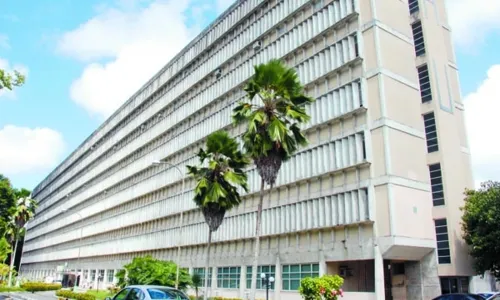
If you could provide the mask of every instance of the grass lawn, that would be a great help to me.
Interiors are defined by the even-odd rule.
[[[91,289],[93,290],[88,290],[87,293],[95,296],[97,300],[103,300],[107,297],[109,297],[114,296],[107,290],[99,290]]]

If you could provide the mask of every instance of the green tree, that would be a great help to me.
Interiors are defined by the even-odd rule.
[[[197,300],[199,299],[199,294],[198,292],[199,288],[201,285],[202,280],[200,275],[196,273],[194,273],[191,278],[192,283],[192,287],[195,289],[196,297]]]
[[[462,220],[462,225],[463,237],[469,248],[470,255],[475,259],[475,269],[478,274],[482,275],[488,270],[495,276],[497,280],[500,280],[500,256],[497,254],[500,253],[500,222],[500,182],[487,181],[481,184],[480,190],[466,190],[465,204],[462,208],[463,213]]]
[[[253,160],[261,179],[260,198],[256,218],[254,259],[253,264],[251,286],[251,299],[255,299],[257,270],[260,245],[260,239],[262,212],[265,184],[270,185],[270,195],[283,161],[287,160],[295,153],[299,146],[307,145],[307,141],[303,133],[300,129],[300,125],[308,122],[310,118],[305,109],[305,105],[314,102],[312,98],[304,94],[303,87],[294,69],[286,66],[278,60],[272,60],[268,63],[255,66],[255,73],[245,88],[250,102],[240,103],[234,110],[233,119],[236,124],[247,123],[247,129],[243,135],[244,147]]]
[[[10,260],[9,285],[10,287],[12,284],[12,272],[14,269],[14,263],[17,250],[18,243],[20,239],[24,236],[25,232],[25,227],[26,223],[34,217],[35,211],[37,204],[35,200],[26,195],[31,193],[27,190],[21,189],[23,190],[15,190],[14,192],[15,196],[24,196],[26,197],[17,198],[15,208],[11,217],[11,221],[9,223],[9,227],[7,232],[9,240],[13,246],[13,249]]]
[[[133,258],[132,262],[124,266],[124,269],[117,272],[116,276],[118,280],[118,284],[121,288],[127,285],[158,285],[174,287],[176,282],[176,272],[177,266],[174,262],[159,260],[149,256],[142,257],[137,257]],[[191,278],[188,272],[181,269],[179,277],[179,289],[186,290],[189,285],[191,285]]]
[[[10,73],[2,69],[0,69],[0,90],[4,88],[11,90],[15,87],[18,87],[24,84],[25,80],[25,76],[18,71],[14,71],[13,73]]]
[[[8,256],[12,251],[11,247],[9,243],[5,237],[1,237],[3,238],[0,238],[0,264],[4,263],[8,257]]]
[[[206,150],[201,149],[197,155],[199,157],[201,167],[191,166],[187,166],[188,172],[196,181],[194,201],[201,210],[208,227],[207,256],[205,274],[205,290],[204,299],[207,300],[208,290],[208,269],[210,265],[210,250],[212,235],[221,225],[226,212],[241,203],[241,198],[237,188],[240,187],[247,191],[247,176],[243,169],[249,164],[249,161],[239,149],[239,144],[224,131],[218,131],[208,136],[206,143]]]
[[[14,210],[15,206],[15,193],[9,179],[1,174],[0,175],[0,231],[2,238],[5,234],[7,229],[8,223]]]

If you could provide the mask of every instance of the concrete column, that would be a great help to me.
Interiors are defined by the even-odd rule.
[[[383,258],[379,248],[378,244],[374,246],[374,262],[375,289],[376,299],[379,300],[385,300],[385,294],[384,271],[384,267]]]
[[[282,268],[279,255],[276,256],[275,271],[275,279],[273,295],[274,295],[274,300],[280,300],[280,292],[282,289]]]
[[[95,270],[96,274],[95,272],[95,277],[93,283],[93,289],[97,289],[98,287],[99,282],[98,281],[99,273],[99,269],[97,269]]]
[[[104,272],[103,280],[102,281],[102,285],[106,287],[107,287],[108,282],[109,284],[107,276],[108,274],[108,269],[105,269]]]
[[[118,273],[119,269],[114,269],[114,273],[113,284],[117,284],[118,282],[117,277],[116,279],[117,271]]]
[[[209,295],[207,296],[211,297],[215,296],[215,290],[218,288],[217,283],[217,267],[212,267],[212,280],[211,285],[209,289]]]
[[[326,274],[327,274],[327,267],[324,254],[322,250],[320,250],[319,253],[319,275],[320,277]]]
[[[243,265],[239,267],[241,267],[240,278],[240,285],[239,294],[239,298],[244,299],[245,299],[246,281],[246,267],[247,266]]]
[[[436,251],[432,251],[419,261],[415,262],[405,262],[405,269],[406,277],[408,281],[407,286],[407,299],[409,300],[432,299],[440,295],[441,291],[440,280],[438,274]]]

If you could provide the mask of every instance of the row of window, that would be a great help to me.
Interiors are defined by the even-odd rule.
[[[304,31],[303,35],[306,36],[313,36],[322,29],[321,25],[324,23],[316,21],[322,18],[322,13],[318,11],[318,14],[307,20],[304,24],[303,28],[309,28],[309,31]],[[342,42],[342,46],[335,52],[340,53],[340,57],[335,59],[342,63],[347,59],[351,59],[352,52],[357,55],[359,51],[355,51],[357,48],[357,43],[354,44],[354,46],[348,46],[354,50],[347,49],[347,41]],[[327,21],[327,16],[331,16],[335,14],[335,7],[339,6],[331,4],[325,10],[324,17]],[[280,49],[279,40],[277,44],[272,44],[273,48],[277,49],[274,51],[271,48],[271,52],[274,52],[279,51],[275,53],[279,58],[282,54],[280,52],[287,51],[287,47]],[[294,29],[294,32],[300,33],[298,29],[302,27],[302,25],[298,25],[298,27]],[[232,72],[237,75],[241,74],[241,70],[240,72]],[[344,14],[349,12],[349,10],[345,11],[340,11]],[[316,65],[319,61],[319,53],[317,62],[315,57]],[[282,41],[281,45],[286,45],[289,43],[283,43]],[[324,62],[319,65],[324,67]],[[328,24],[325,20],[324,24]],[[337,9],[342,9],[342,6],[339,8]],[[339,13],[340,17],[343,15]],[[332,58],[334,53],[332,52]],[[173,118],[167,118],[171,120]],[[36,224],[36,221],[32,224]],[[317,23],[319,25],[314,25]],[[308,37],[306,40],[310,38]],[[290,39],[291,41],[294,39]],[[341,49],[346,48],[343,50]],[[56,199],[57,197],[53,198]]]
[[[451,264],[451,259],[449,239],[447,223],[447,219],[434,219],[435,226],[437,246],[437,252],[438,260],[439,264]]]
[[[319,264],[298,264],[296,265],[283,265],[281,274],[282,278],[282,290],[298,290],[301,279],[308,277],[319,277]],[[217,269],[217,288],[221,288],[240,289],[241,267],[221,267]],[[265,273],[267,276],[276,278],[276,265],[267,265],[265,266],[258,266],[257,279],[257,289],[265,289],[266,285],[264,281],[261,278],[260,274]],[[252,270],[252,266],[246,266],[246,278],[245,282],[247,290],[251,288]],[[204,282],[205,268],[195,268],[193,273],[201,275],[204,287]],[[210,287],[212,284],[211,278],[212,274],[212,270],[210,267],[208,283]],[[270,289],[274,290],[275,286],[274,282],[270,284]]]
[[[266,31],[266,28],[274,26],[279,20],[285,17],[308,0],[301,0],[284,3],[278,2],[276,6],[272,7],[264,5],[262,10],[253,16],[253,21],[247,18],[238,26],[234,30],[229,32],[224,38],[212,47],[209,47],[204,53],[205,60],[197,60],[189,65],[183,73],[178,75],[174,81],[168,85],[177,85],[185,77],[189,75],[191,77],[195,76],[196,80],[184,80],[189,82],[189,90],[184,81],[182,85],[186,88],[178,92],[189,94],[197,93],[196,90],[203,90],[209,85],[213,83],[213,78],[201,85],[197,84],[194,85],[190,82],[195,82],[199,80],[216,67],[221,65],[248,44],[252,40],[259,36]],[[141,104],[126,120],[133,120],[140,115],[144,118],[143,111],[163,93],[156,91],[154,99],[149,99]],[[293,17],[294,23],[298,16],[302,19],[306,17],[303,12]],[[78,168],[74,168],[67,174],[73,176]],[[246,60],[238,56],[234,60],[230,60],[228,64],[237,60]],[[115,128],[106,135],[113,134],[121,128]],[[43,193],[38,196],[41,200],[47,195]],[[348,2],[351,0],[336,0],[336,2]],[[180,95],[170,95],[170,98],[176,98]],[[102,138],[101,141],[107,141],[108,139]],[[53,191],[52,187],[46,190]],[[98,143],[93,146],[96,148]],[[252,31],[250,27],[255,28]],[[204,68],[201,71],[199,67]],[[116,143],[119,140],[114,139]],[[273,22],[269,22],[272,18]],[[197,70],[194,72],[195,66]],[[57,185],[54,182],[53,186]]]
[[[234,35],[237,30],[242,30],[241,25],[232,30],[229,30],[231,26],[245,17],[247,27],[250,23],[249,19],[246,15],[262,2],[268,2],[261,0],[248,0],[242,2],[227,16],[220,20],[218,24],[214,25],[207,33],[191,46],[191,48],[183,54],[184,55],[164,68],[161,78],[155,78],[155,82],[152,83],[147,87],[149,95],[159,86],[163,85],[167,80],[172,81],[172,76],[193,58],[201,53],[205,53],[205,59],[214,55],[206,50],[210,44],[215,42],[221,35]],[[61,169],[66,168],[66,165],[73,164],[84,157],[79,156],[79,153],[75,153],[66,161],[50,174],[47,179],[34,189],[33,194],[35,195],[48,184],[51,183],[52,177],[58,176]],[[259,13],[262,14],[268,9],[268,5],[263,5],[262,9],[252,15],[253,19],[252,24]],[[140,98],[147,98],[143,95],[145,91],[141,91],[140,95],[133,102],[137,103]],[[97,143],[107,138],[102,137]],[[219,45],[223,41],[217,41]],[[88,149],[82,149],[79,151],[85,151]],[[121,122],[121,126],[126,122]],[[79,159],[75,161],[76,156]],[[116,131],[117,127],[112,130]],[[128,118],[129,121],[133,118]],[[102,131],[106,130],[103,127]],[[134,108],[130,107],[129,110]]]
[[[282,205],[264,210],[262,218],[262,235],[277,235],[314,229],[328,228],[336,226],[363,222],[369,219],[368,202],[369,202],[367,189],[363,189]],[[115,254],[124,250],[135,252],[163,248],[172,248],[176,246],[179,230],[178,215],[174,218],[165,218],[131,226],[89,237],[82,238],[81,244],[79,238],[69,243],[58,246],[58,251],[54,247],[30,251],[23,256],[23,263],[35,262],[50,259],[69,259],[79,252],[84,256],[107,255]],[[255,212],[250,212],[227,217],[213,238],[217,241],[226,241],[247,239],[253,237],[255,225]],[[205,243],[205,235],[200,233],[205,232],[207,228],[199,211],[193,211],[185,216],[186,220],[182,229],[183,245],[197,245]],[[106,225],[116,227],[122,226],[130,218],[120,218],[122,224],[95,224],[96,231],[106,231],[101,226]],[[143,209],[144,213],[147,219],[148,210]]]

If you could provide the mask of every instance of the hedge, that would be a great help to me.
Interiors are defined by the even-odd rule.
[[[29,292],[46,291],[58,290],[61,289],[61,284],[48,283],[38,282],[29,282],[21,284],[21,288]]]
[[[56,292],[56,296],[60,298],[68,299],[83,300],[96,300],[96,297],[93,295],[86,293],[78,293],[68,290],[60,290]]]
[[[0,286],[0,292],[18,292],[25,291],[25,290],[19,287],[12,287],[4,286]]]

